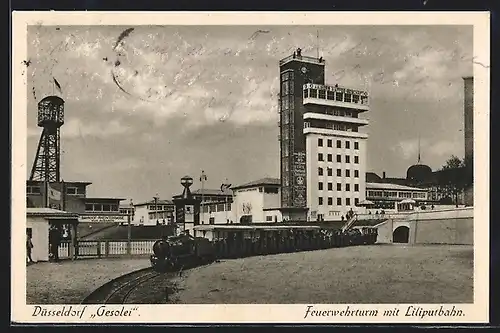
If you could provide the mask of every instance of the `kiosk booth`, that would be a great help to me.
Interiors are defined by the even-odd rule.
[[[70,240],[70,257],[73,258],[76,251],[77,244],[76,240],[77,234],[78,214],[49,208],[27,208],[26,219],[26,237],[31,237],[33,247],[31,256],[34,261],[49,261],[49,259],[59,257],[55,252],[59,249],[56,245],[51,248],[50,243],[56,243],[57,246],[60,241]]]
[[[404,212],[413,211],[416,205],[416,201],[412,199],[405,199],[396,204],[397,209],[395,210],[398,212]]]

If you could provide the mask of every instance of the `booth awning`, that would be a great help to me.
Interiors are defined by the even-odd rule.
[[[401,203],[415,204],[416,202],[415,200],[411,199],[405,199],[400,202]]]
[[[72,220],[77,220],[79,215],[79,214],[71,212],[64,211],[50,208],[40,207],[42,208],[27,208],[26,212],[26,216],[28,217],[33,216],[37,216],[45,218],[55,219]]]

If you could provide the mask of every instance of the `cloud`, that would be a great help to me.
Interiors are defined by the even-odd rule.
[[[36,127],[38,128],[28,127],[27,130],[27,137],[29,138],[34,137],[38,137],[40,136],[42,132],[42,128]]]
[[[406,140],[403,140],[397,143],[393,146],[392,145],[391,150],[398,154],[402,154],[401,155],[404,159],[417,158],[419,146],[419,143],[418,139],[410,139]],[[422,145],[423,143],[422,141],[420,144]]]
[[[61,130],[61,137],[69,139],[76,138],[84,138],[88,137],[107,138],[128,133],[130,132],[130,128],[126,127],[118,120],[112,120],[108,122],[104,122],[84,123],[78,118],[72,118],[64,124]]]
[[[452,155],[458,155],[457,151],[459,151],[464,147],[461,147],[460,142],[445,140],[441,140],[443,141],[436,142],[431,145],[426,149],[429,153],[439,157],[443,157],[444,156],[447,158],[451,156]]]
[[[317,55],[317,30],[320,35],[320,54],[326,61],[326,82],[371,91],[371,110],[362,116],[370,118],[367,170],[383,170],[392,175],[402,174],[417,159],[418,135],[422,137],[422,162],[437,167],[445,160],[447,151],[459,151],[463,141],[459,129],[463,128],[463,84],[461,76],[472,73],[472,29],[467,27],[347,26],[254,26],[214,27],[186,26],[138,26],[113,50],[118,37],[128,26],[59,27],[38,26],[29,28],[28,52],[32,64],[28,69],[28,115],[29,157],[36,153],[35,139],[42,131],[36,127],[37,101],[52,93],[52,75],[62,84],[66,123],[61,130],[65,152],[64,174],[92,181],[95,192],[148,198],[156,192],[167,194],[181,190],[177,180],[185,174],[198,174],[202,167],[215,179],[226,176],[235,184],[251,181],[255,177],[279,174],[278,109],[279,75],[278,61],[300,47],[305,55]],[[99,173],[99,166],[106,164],[105,176]],[[125,92],[112,80],[112,72]],[[268,33],[253,34],[259,30],[268,30]]]

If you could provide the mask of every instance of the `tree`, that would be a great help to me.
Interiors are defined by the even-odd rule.
[[[445,164],[442,168],[442,170],[451,169],[456,169],[465,166],[465,160],[461,160],[461,159],[454,155],[452,155],[445,163]]]
[[[437,172],[437,180],[440,192],[446,196],[454,199],[456,205],[458,205],[458,196],[463,192],[470,182],[465,165],[465,160],[462,160],[456,156],[452,155],[445,163],[441,170]]]

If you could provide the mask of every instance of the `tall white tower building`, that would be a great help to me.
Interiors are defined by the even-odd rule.
[[[366,166],[366,146],[368,134],[359,132],[359,128],[368,124],[368,120],[360,118],[363,113],[369,110],[369,97],[367,92],[340,87],[320,84],[306,83],[303,87],[303,103],[305,110],[303,115],[304,125],[303,132],[306,142],[306,161],[308,217],[309,221],[326,220],[340,220],[351,209],[356,212],[358,203],[365,200],[366,190],[365,180]]]

